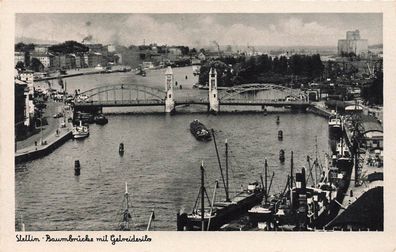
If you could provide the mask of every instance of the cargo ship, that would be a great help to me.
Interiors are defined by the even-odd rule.
[[[211,134],[204,124],[203,124],[198,120],[196,119],[190,123],[190,131],[194,136],[197,140],[202,141],[210,141],[211,139]]]
[[[330,116],[328,124],[329,125],[329,129],[330,139],[332,139],[339,140],[342,135],[342,125],[341,118],[336,114],[331,116]]]
[[[268,194],[266,192],[264,202],[256,206],[249,210],[249,223],[254,227],[270,231],[279,231],[283,230],[294,231],[305,231],[322,228],[333,219],[337,216],[343,199],[349,184],[353,162],[345,146],[338,144],[340,154],[333,156],[333,161],[328,163],[331,167],[323,171],[321,177],[317,182],[312,173],[312,167],[309,163],[308,177],[304,167],[301,172],[295,173],[295,178],[293,178],[293,152],[291,155],[291,174],[288,178],[284,191],[278,196],[274,196],[267,201]],[[312,177],[313,182],[313,186],[307,186],[309,177]]]
[[[244,214],[246,214],[249,209],[263,201],[264,192],[263,189],[258,182],[249,183],[247,188],[241,188],[241,191],[232,197],[229,196],[228,175],[228,145],[226,140],[226,174],[224,178],[218,153],[214,132],[212,131],[213,139],[214,141],[222,179],[225,191],[225,199],[221,201],[215,201],[216,195],[216,191],[218,187],[218,183],[216,180],[215,188],[213,194],[212,200],[209,199],[205,186],[204,177],[205,179],[203,161],[201,165],[201,186],[192,211],[191,213],[177,213],[177,231],[213,231],[218,230],[225,224],[240,217]],[[197,203],[200,199],[200,204]],[[206,200],[208,204],[205,205]]]

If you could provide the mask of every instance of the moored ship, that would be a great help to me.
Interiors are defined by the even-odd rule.
[[[94,121],[95,123],[100,125],[104,125],[108,123],[108,119],[102,114],[99,114],[94,117]]]
[[[334,115],[332,115],[329,119],[328,126],[329,124],[329,130],[330,138],[333,139],[338,140],[342,135],[342,122],[340,117],[336,114]]]
[[[264,193],[258,182],[250,183],[247,188],[242,191],[231,198],[226,200],[213,202],[214,196],[211,202],[208,197],[208,207],[204,207],[205,196],[207,193],[203,182],[204,174],[204,169],[202,164],[201,167],[201,180],[202,182],[200,191],[194,207],[190,214],[184,213],[177,213],[177,231],[196,231],[200,230],[205,231],[210,231],[219,230],[221,226],[222,226],[230,221],[240,217],[240,216],[248,211],[248,210],[262,201]],[[197,203],[200,197],[201,199],[201,206],[199,207]]]
[[[190,131],[194,136],[197,140],[202,141],[210,141],[211,139],[211,134],[204,124],[203,124],[198,120],[196,119],[190,123]]]
[[[203,231],[218,230],[225,224],[240,217],[244,214],[246,214],[249,209],[263,201],[264,192],[263,189],[258,182],[249,183],[247,188],[241,188],[242,190],[233,197],[229,196],[228,163],[228,144],[226,139],[225,147],[226,167],[224,177],[217,146],[214,132],[212,129],[212,133],[221,175],[225,192],[225,199],[221,201],[215,201],[218,184],[217,180],[215,187],[212,200],[209,199],[205,186],[204,179],[205,177],[203,163],[201,165],[201,186],[195,204],[191,213],[177,213],[177,230],[180,231],[187,230],[185,231],[201,230]],[[209,204],[205,207],[205,197]],[[201,202],[200,207],[198,203],[199,198]]]
[[[89,136],[89,130],[88,126],[84,126],[82,123],[82,121],[79,122],[81,123],[77,126],[74,126],[72,132],[73,138],[76,139],[84,138]]]

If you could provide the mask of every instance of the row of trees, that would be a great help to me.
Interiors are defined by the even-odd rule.
[[[377,73],[376,71],[375,77],[372,82],[368,85],[362,88],[361,97],[369,104],[383,105],[383,73],[382,71],[378,71]]]
[[[75,41],[65,41],[64,43],[53,45],[48,48],[49,51],[58,54],[62,54],[81,53],[87,52],[89,51],[89,47],[88,47],[83,44],[79,43]]]
[[[321,77],[324,70],[324,66],[318,54],[313,55],[292,55],[289,59],[285,56],[275,57],[264,55],[249,57],[244,56],[234,57],[226,57],[213,61],[208,61],[203,64],[201,68],[201,72],[199,82],[204,85],[208,80],[208,73],[211,67],[215,67],[218,74],[218,82],[219,86],[230,86],[238,84],[257,82],[265,82],[265,81],[278,83],[292,80],[297,77],[301,80],[309,81]]]

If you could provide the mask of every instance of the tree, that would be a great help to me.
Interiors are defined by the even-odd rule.
[[[15,69],[24,69],[25,67],[24,63],[20,61],[18,61],[15,67]]]
[[[29,52],[34,50],[35,46],[35,45],[31,43],[29,44],[25,44],[22,42],[18,42],[20,43],[15,44],[15,51],[22,52]]]
[[[89,48],[83,44],[79,43],[75,41],[66,41],[63,43],[59,44],[50,46],[48,49],[50,52],[62,54],[81,53],[90,51],[89,50]]]
[[[29,68],[35,72],[42,72],[44,69],[44,65],[36,58],[32,58],[30,66],[31,67]]]
[[[363,87],[362,92],[361,94],[364,100],[365,100],[370,104],[371,104],[383,105],[383,73],[382,71],[378,71],[377,73],[376,71],[375,77],[372,83],[365,87]]]
[[[210,68],[215,68],[217,73],[217,76],[218,86],[232,86],[230,82],[226,82],[231,79],[230,73],[231,69],[229,69],[228,65],[221,61],[217,60],[214,61],[208,61],[201,66],[200,71],[199,79],[199,83],[203,84],[207,84],[209,79],[209,74]]]

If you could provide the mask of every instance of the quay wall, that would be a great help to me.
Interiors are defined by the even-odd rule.
[[[331,113],[328,111],[324,109],[314,105],[312,105],[305,110],[308,112],[310,112],[323,117],[327,118],[331,116]]]
[[[72,131],[69,131],[59,136],[55,141],[51,142],[44,146],[39,146],[35,149],[21,153],[16,152],[15,157],[15,162],[16,164],[32,160],[46,156],[64,143],[68,140],[72,138]]]
[[[34,82],[44,81],[47,80],[51,80],[60,78],[64,78],[80,76],[85,75],[99,74],[110,73],[121,72],[125,72],[125,70],[117,69],[118,70],[113,70],[110,72],[105,71],[107,70],[96,70],[85,72],[80,72],[76,73],[68,74],[63,75],[46,77],[35,79]]]

